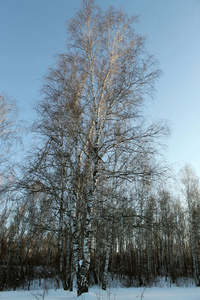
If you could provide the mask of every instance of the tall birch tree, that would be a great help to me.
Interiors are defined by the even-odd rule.
[[[79,267],[78,294],[88,291],[88,274],[90,263],[90,247],[95,197],[100,181],[114,176],[122,177],[126,180],[132,180],[138,175],[152,174],[153,170],[144,166],[155,153],[155,140],[158,136],[163,134],[166,127],[159,123],[145,127],[140,108],[146,94],[150,94],[160,73],[152,56],[146,55],[144,47],[144,39],[136,34],[134,30],[135,17],[129,17],[125,12],[111,8],[104,12],[92,1],[82,1],[82,6],[68,23],[69,43],[69,51],[66,56],[76,63],[78,70],[86,70],[85,84],[79,99],[83,110],[82,114],[84,122],[90,133],[84,137],[84,145],[88,144],[85,154],[87,155],[90,173],[90,179],[87,190],[84,244],[84,253]],[[113,165],[115,161],[115,153],[118,153],[118,163],[113,173]]]
[[[61,149],[62,158],[66,162],[68,173],[64,172],[63,168],[58,169],[63,175],[59,185],[65,187],[67,199],[64,214],[68,216],[68,221],[71,225],[73,252],[73,265],[76,269],[78,296],[88,291],[89,281],[89,272],[91,261],[91,246],[97,208],[101,210],[96,203],[102,187],[106,188],[107,195],[106,199],[112,198],[108,191],[112,189],[114,179],[120,179],[119,195],[125,188],[125,183],[134,181],[141,177],[153,177],[158,171],[155,160],[158,149],[157,143],[162,136],[169,134],[165,123],[159,122],[152,124],[146,123],[142,110],[142,106],[146,96],[152,95],[155,83],[160,74],[154,58],[146,53],[144,45],[144,39],[136,34],[134,28],[137,17],[130,17],[123,11],[110,8],[104,12],[97,6],[93,0],[83,0],[80,8],[75,15],[67,24],[69,41],[67,52],[58,56],[57,63],[46,77],[43,89],[44,99],[40,102],[37,110],[39,118],[37,129],[45,141],[43,149],[46,153],[51,152],[51,145],[55,144],[53,155],[57,157],[56,150]],[[105,274],[107,273],[109,255],[107,251],[105,267]],[[64,139],[61,146],[60,141],[63,128]],[[60,229],[62,226],[62,215],[60,215]],[[62,192],[59,197],[62,206]],[[103,286],[106,289],[105,275]],[[106,249],[110,248],[108,241]],[[41,159],[45,158],[42,154]]]

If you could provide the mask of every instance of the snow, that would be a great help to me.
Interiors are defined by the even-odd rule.
[[[124,288],[120,287],[116,288],[109,288],[106,292],[97,287],[90,288],[89,293],[85,293],[81,295],[78,299],[83,300],[131,300],[136,299],[141,300],[162,300],[160,299],[169,300],[200,300],[200,288],[194,287],[166,287],[162,288],[158,287],[146,288]],[[32,291],[20,291],[0,292],[0,300],[32,300],[36,299],[53,300],[63,300],[61,299],[70,300],[77,299],[76,290],[73,292],[65,291],[60,289],[56,290],[51,289],[44,295],[44,290]]]

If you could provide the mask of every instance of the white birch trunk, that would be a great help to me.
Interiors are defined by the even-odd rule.
[[[200,278],[199,274],[198,261],[196,247],[195,243],[194,232],[192,224],[192,212],[190,200],[188,199],[189,217],[190,235],[191,252],[192,256],[193,264],[194,274],[196,285],[199,286],[200,284]]]
[[[111,240],[111,234],[109,234],[108,237],[106,251],[106,257],[104,270],[103,274],[102,283],[102,289],[105,290],[106,290],[108,277],[108,272],[109,260],[110,256]]]

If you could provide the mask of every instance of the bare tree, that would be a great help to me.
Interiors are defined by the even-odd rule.
[[[190,237],[190,244],[192,257],[193,265],[193,270],[195,281],[197,286],[200,286],[200,278],[199,267],[198,252],[197,233],[195,230],[195,219],[194,217],[200,204],[200,199],[199,180],[198,178],[192,169],[192,168],[187,165],[186,165],[184,169],[181,171],[181,178],[183,186],[183,191],[184,195],[188,208],[189,227]]]
[[[17,120],[17,110],[16,103],[9,98],[4,94],[0,94],[0,201],[2,201],[1,197],[3,193],[7,192],[9,187],[14,179],[15,175],[14,172],[13,163],[11,159],[14,152],[14,146],[16,146],[16,142],[20,141],[19,132],[20,130],[19,123]]]
[[[90,263],[90,247],[95,196],[99,182],[110,177],[122,177],[126,180],[132,180],[139,175],[152,174],[152,169],[143,167],[155,153],[155,138],[166,132],[166,127],[160,124],[155,124],[145,127],[140,108],[143,102],[145,94],[151,93],[156,80],[160,74],[152,57],[146,54],[143,45],[145,40],[135,34],[133,27],[136,17],[130,18],[122,11],[115,11],[112,7],[104,13],[93,1],[83,1],[81,9],[76,14],[74,18],[69,21],[68,28],[70,35],[70,49],[67,58],[76,62],[77,72],[86,72],[84,88],[79,98],[83,110],[82,114],[84,122],[88,129],[89,134],[83,137],[84,145],[88,144],[86,153],[90,167],[91,177],[88,190],[86,213],[84,248],[84,253],[79,270],[80,276],[78,282],[78,295],[88,290],[88,284],[87,280]],[[118,156],[118,162],[113,173],[113,167],[116,152]]]
[[[3,171],[6,165],[9,161],[11,153],[10,151],[12,146],[15,141],[19,139],[19,137],[17,133],[19,130],[19,128],[17,128],[17,111],[15,102],[9,99],[5,94],[1,94],[0,97],[0,176],[2,176],[4,172],[5,171]]]
[[[19,123],[17,120],[17,108],[16,103],[4,94],[2,93],[0,96],[0,224],[1,222],[0,231],[0,254],[2,249],[3,241],[5,238],[5,234],[7,230],[7,221],[12,223],[12,214],[11,214],[14,209],[10,202],[13,196],[11,192],[11,187],[15,179],[14,160],[12,159],[13,154],[16,153],[16,143],[20,141],[19,131],[20,131]],[[11,247],[9,247],[5,261],[4,260],[5,264],[10,263],[10,259],[9,258],[11,253],[10,251]],[[7,239],[10,240],[14,237],[14,230],[11,234],[7,234]]]
[[[112,197],[110,193],[116,186],[116,182],[120,183],[117,193],[123,195],[125,182],[132,182],[142,177],[152,178],[158,171],[155,158],[158,151],[160,139],[169,133],[165,123],[160,122],[151,124],[145,121],[142,110],[142,105],[146,96],[153,93],[155,82],[160,74],[154,59],[145,52],[144,39],[136,34],[133,27],[137,17],[130,18],[125,12],[111,8],[104,12],[92,1],[82,1],[82,6],[68,23],[69,42],[67,52],[58,56],[57,63],[46,76],[43,87],[43,101],[38,102],[37,110],[39,118],[36,123],[35,130],[41,137],[41,144],[36,161],[31,170],[31,174],[36,174],[34,181],[39,177],[43,190],[50,198],[54,197],[52,204],[58,204],[59,226],[59,248],[62,254],[63,248],[62,242],[64,218],[71,234],[71,239],[73,250],[72,265],[76,270],[78,295],[88,291],[89,270],[91,262],[91,247],[96,215],[102,212],[102,203],[99,199],[101,189],[105,187],[105,201],[109,202]],[[105,269],[107,275],[110,243],[107,239],[107,249]],[[117,202],[113,199],[113,207]],[[103,285],[106,289],[105,277]]]

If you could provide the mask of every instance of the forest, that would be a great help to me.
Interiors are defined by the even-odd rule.
[[[53,278],[57,287],[72,291],[76,283],[77,295],[87,292],[90,286],[97,285],[106,290],[108,283],[108,278],[117,279],[125,286],[149,286],[161,276],[173,283],[180,278],[193,278],[196,286],[200,286],[200,190],[199,179],[192,167],[186,165],[178,175],[173,173],[164,156],[165,141],[170,135],[170,128],[165,121],[151,122],[144,113],[144,104],[154,96],[157,81],[161,73],[156,59],[147,52],[144,38],[135,32],[134,27],[137,17],[130,17],[122,10],[117,10],[112,7],[104,11],[92,0],[83,0],[81,6],[67,24],[67,45],[66,52],[57,55],[55,64],[48,70],[41,85],[41,96],[35,104],[37,117],[30,129],[23,128],[17,117],[17,105],[4,92],[0,96],[0,291],[15,290],[20,287],[28,290],[33,280],[47,278]],[[20,162],[15,163],[15,157],[19,144],[23,142],[22,134],[25,130],[31,130],[34,136],[34,143]]]

